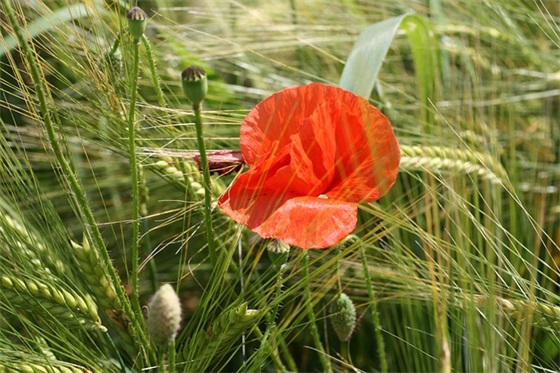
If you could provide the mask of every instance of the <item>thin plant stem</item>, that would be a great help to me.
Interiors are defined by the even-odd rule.
[[[176,366],[176,345],[174,340],[169,346],[168,353],[168,372],[170,373],[174,373],[177,371]]]
[[[305,252],[303,256],[304,282],[305,280],[305,296],[306,298],[305,303],[306,309],[310,323],[311,332],[315,346],[319,355],[320,361],[324,372],[332,373],[332,367],[329,361],[326,356],[326,353],[322,344],[317,326],[313,308],[310,284],[309,269],[309,265],[308,252]]]
[[[276,329],[276,321],[275,321],[280,309],[280,303],[279,298],[282,293],[284,280],[284,273],[286,269],[285,261],[284,261],[277,272],[276,279],[274,299],[275,304],[269,316],[267,328],[261,340],[261,347],[265,345],[270,344],[269,340],[271,335],[273,335]],[[279,371],[286,371],[286,369],[280,358],[274,359],[274,363]],[[273,350],[270,355],[276,355]],[[270,346],[271,348],[275,348],[274,346]]]
[[[165,363],[166,365],[165,353],[163,350],[159,350],[158,353],[157,369],[156,372],[166,372]]]
[[[350,352],[350,343],[349,341],[345,341],[340,343],[341,355],[342,357],[348,364],[353,365]],[[348,371],[348,367],[344,364],[343,363],[342,369],[345,373],[346,372]]]
[[[202,124],[201,111],[200,105],[193,105],[193,109],[195,117],[195,123],[198,146],[200,155],[200,159],[202,167],[204,183],[204,189],[205,193],[204,197],[204,210],[206,234],[208,243],[208,249],[212,265],[215,266],[217,259],[214,240],[211,205],[211,182],[209,168],[206,153],[205,143],[204,141]]]
[[[388,367],[385,350],[385,346],[382,334],[382,330],[377,309],[377,302],[375,296],[374,290],[369,272],[369,268],[366,255],[364,246],[360,243],[360,248],[362,264],[367,287],[369,300],[370,301],[372,318],[374,326],[378,352],[380,364],[380,368],[382,373],[388,373]]]
[[[138,288],[138,272],[139,250],[139,232],[140,226],[139,222],[140,212],[140,203],[139,172],[136,154],[135,137],[135,127],[137,90],[139,58],[139,43],[133,42],[133,63],[131,76],[129,113],[128,114],[128,129],[129,133],[128,144],[128,148],[130,160],[132,185],[132,231],[131,254],[131,270],[130,275],[132,304],[137,316],[142,314],[139,301]]]
[[[263,334],[260,329],[256,328],[254,328],[253,332],[257,337],[257,338],[261,340],[261,345],[265,345],[269,346],[270,351],[269,356],[271,358],[274,365],[277,369],[279,371],[283,372],[287,371],[287,370],[279,356],[273,351],[273,347],[271,346],[268,338],[268,334],[265,334],[269,332],[268,329],[263,336]]]
[[[111,259],[100,232],[81,183],[65,157],[58,141],[52,117],[52,113],[48,106],[46,90],[48,89],[44,84],[32,50],[26,40],[21,29],[9,0],[2,0],[3,3],[21,48],[29,65],[32,79],[34,83],[42,117],[47,133],[49,143],[60,167],[71,188],[75,203],[78,210],[85,220],[87,229],[93,241],[93,246],[100,253],[103,262],[114,285],[116,294],[132,327],[133,335],[138,339],[138,343],[143,347],[145,361],[149,361],[150,349],[148,340],[136,315],[133,311],[123,289],[121,281],[115,269],[111,263]]]
[[[160,82],[152,52],[151,45],[147,37],[143,34],[141,39],[146,51],[148,59],[148,63],[150,68],[152,83],[156,92],[158,103],[162,108],[166,108],[166,102],[164,98],[163,92],[161,88]]]
[[[119,33],[116,38],[110,51],[110,54],[114,55],[117,51],[119,47],[120,43],[120,33]]]

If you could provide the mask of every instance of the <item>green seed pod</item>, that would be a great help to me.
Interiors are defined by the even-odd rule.
[[[182,79],[182,85],[185,96],[189,99],[195,108],[199,107],[206,95],[208,90],[208,84],[207,80],[206,71],[198,66],[193,65],[184,70],[181,75]]]
[[[175,340],[180,326],[181,318],[181,304],[179,299],[172,286],[168,284],[164,284],[153,296],[148,305],[147,322],[147,328],[152,340],[157,346],[165,348]]]
[[[342,293],[334,299],[329,308],[330,314],[329,316],[334,330],[340,341],[345,342],[350,339],[356,324],[356,310],[350,298],[344,293]]]
[[[146,28],[147,20],[147,15],[144,10],[138,7],[133,7],[127,14],[128,24],[130,33],[133,37],[135,43],[139,43],[139,42],[143,35]]]

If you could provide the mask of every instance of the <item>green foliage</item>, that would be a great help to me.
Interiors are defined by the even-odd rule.
[[[149,20],[144,36],[138,37],[138,74],[134,73],[134,49],[126,18],[128,3],[95,1],[80,5],[43,0],[32,2],[2,1],[0,52],[0,372],[138,372],[157,365],[160,371],[520,371],[560,371],[560,255],[559,90],[557,34],[560,14],[552,2],[510,1],[478,2],[307,1],[181,2],[158,0],[142,3]],[[337,248],[269,256],[266,249],[273,245],[227,219],[213,203],[235,176],[212,175],[209,187],[192,158],[198,152],[194,113],[182,92],[181,70],[194,64],[208,71],[208,90],[201,113],[206,149],[239,149],[239,124],[252,105],[278,89],[312,81],[335,82],[368,98],[390,118],[402,149],[401,173],[392,191],[377,203],[361,205],[356,233]],[[143,310],[132,305],[136,287],[139,304],[145,306],[163,283],[171,283],[181,300],[182,320],[177,339],[166,348],[157,348],[149,336]],[[334,308],[342,294],[352,299],[357,324],[348,342],[340,342],[328,320],[346,308]],[[204,218],[205,190],[211,191],[211,225]],[[216,260],[209,260],[207,229],[215,242]],[[138,184],[131,182],[131,159],[138,168]],[[138,223],[139,239],[133,239],[133,222]],[[133,217],[133,203],[139,204],[139,216]]]

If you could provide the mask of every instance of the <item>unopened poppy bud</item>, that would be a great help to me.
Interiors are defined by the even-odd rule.
[[[208,85],[207,78],[205,70],[197,66],[194,65],[187,68],[183,71],[181,75],[182,79],[182,85],[185,96],[190,100],[194,107],[198,107],[201,103],[205,97],[208,89]]]
[[[166,283],[154,294],[148,305],[147,322],[147,328],[152,340],[157,346],[166,347],[174,341],[180,326],[181,316],[181,306],[180,301],[172,286]]]
[[[289,257],[290,245],[284,241],[280,240],[272,240],[267,246],[267,250],[268,256],[272,264],[278,268],[282,269]]]
[[[108,72],[113,73],[119,73],[122,71],[123,63],[122,59],[122,55],[119,49],[115,51],[109,50],[103,53],[102,66],[108,69]]]
[[[350,298],[345,293],[341,293],[334,299],[329,308],[331,324],[340,341],[345,342],[349,340],[354,330],[356,323],[356,310]]]
[[[133,36],[135,43],[139,43],[139,42],[143,35],[146,28],[147,20],[147,15],[144,10],[138,7],[133,7],[127,14],[128,23],[129,29],[130,34]]]

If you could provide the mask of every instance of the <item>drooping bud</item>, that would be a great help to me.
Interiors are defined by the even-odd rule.
[[[102,61],[102,67],[106,68],[112,74],[121,74],[123,67],[122,55],[120,49],[116,49],[115,51],[111,50],[104,52]]]
[[[128,24],[130,33],[133,37],[135,43],[139,43],[139,42],[143,35],[146,28],[147,20],[147,15],[144,10],[138,7],[133,7],[127,14]]]
[[[187,68],[183,71],[181,75],[182,79],[182,85],[185,96],[189,99],[195,108],[200,106],[201,103],[205,97],[208,89],[208,85],[207,78],[205,70],[197,66],[194,65]]]
[[[329,308],[330,314],[329,316],[334,330],[341,342],[345,342],[349,340],[354,330],[356,323],[356,310],[350,298],[345,293],[341,293],[334,299]]]
[[[285,266],[290,254],[290,245],[282,240],[278,240],[274,239],[266,246],[267,250],[268,256],[272,264],[279,269],[283,269]]]
[[[164,284],[160,288],[153,296],[148,305],[147,322],[147,328],[152,340],[157,346],[166,347],[174,341],[180,326],[181,318],[181,304],[179,299],[172,286],[168,284]]]

